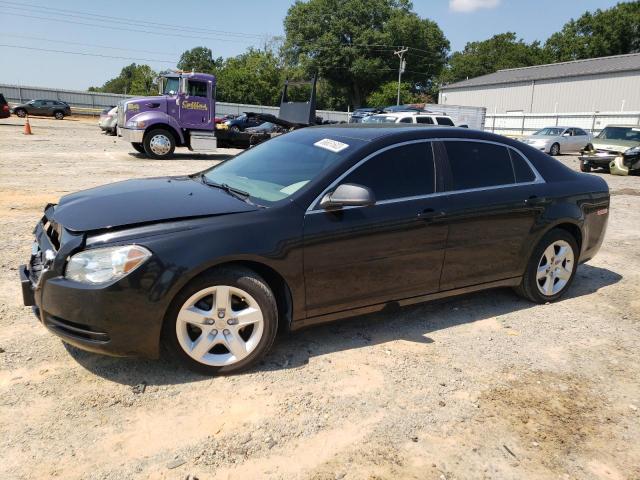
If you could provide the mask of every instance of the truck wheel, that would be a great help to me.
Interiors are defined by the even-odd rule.
[[[58,120],[62,120],[64,117],[64,113],[61,111],[58,111],[54,112],[54,117]]]
[[[141,143],[137,143],[131,143],[132,147],[138,152],[142,154],[145,154],[145,150],[143,144]]]
[[[160,159],[170,158],[175,150],[175,141],[173,135],[168,131],[164,129],[157,129],[151,131],[145,135],[143,143],[145,153],[151,158]]]
[[[26,117],[26,111],[23,109],[17,109],[16,108],[15,113],[18,117],[22,118]]]
[[[278,328],[278,316],[275,296],[265,281],[252,270],[239,268],[221,268],[196,278],[179,293],[168,310],[163,327],[163,340],[170,354],[187,367],[202,374],[233,373],[247,369],[266,354],[274,342]]]

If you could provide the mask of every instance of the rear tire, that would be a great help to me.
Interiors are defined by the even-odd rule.
[[[131,143],[132,147],[138,152],[142,154],[145,154],[145,150],[143,144],[141,143]]]
[[[143,141],[144,150],[147,156],[156,159],[168,159],[173,155],[175,148],[175,140],[173,134],[167,130],[163,129],[155,129],[146,134]]]
[[[60,120],[64,119],[64,113],[60,111],[55,111],[54,114],[55,119]]]
[[[27,113],[26,110],[22,109],[16,109],[14,112],[17,116],[21,118],[25,118]]]
[[[550,148],[549,154],[552,156],[556,156],[559,155],[560,151],[560,147],[558,143],[554,143]]]
[[[567,291],[574,279],[579,257],[579,249],[576,239],[567,231],[560,229],[552,229],[543,236],[533,251],[530,258],[521,283],[515,290],[521,296],[535,303],[545,303],[557,301]]]
[[[167,313],[163,327],[163,342],[171,355],[188,368],[202,374],[209,375],[233,373],[248,369],[263,357],[273,345],[278,328],[278,317],[276,299],[268,285],[262,278],[250,269],[239,267],[230,267],[212,271],[193,280],[174,299]]]

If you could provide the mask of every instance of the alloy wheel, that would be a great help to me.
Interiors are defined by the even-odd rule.
[[[176,324],[176,331],[178,342],[186,354],[199,363],[211,366],[225,366],[235,364],[248,356],[258,346],[264,331],[264,319],[263,314],[256,300],[245,291],[239,288],[225,285],[218,285],[198,291],[185,302],[178,313]]]
[[[548,246],[544,251],[539,261],[537,270],[536,281],[540,293],[546,296],[552,296],[557,294],[564,289],[573,275],[574,261],[574,251],[570,244],[563,240],[557,240]]]

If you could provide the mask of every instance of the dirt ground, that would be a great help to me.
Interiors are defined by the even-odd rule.
[[[505,288],[326,325],[280,338],[266,360],[249,374],[209,379],[192,374],[169,362],[102,357],[76,350],[45,331],[28,308],[22,307],[17,267],[28,259],[32,239],[31,232],[45,205],[72,191],[132,177],[191,173],[229,155],[193,155],[184,151],[173,161],[151,161],[134,154],[127,144],[100,133],[94,121],[32,119],[33,136],[22,135],[22,122],[14,118],[0,121],[0,479],[185,479],[190,473],[201,480],[246,478],[313,479],[640,479],[640,178],[603,175],[612,190],[611,217],[605,242],[597,258],[578,268],[576,281],[564,300],[552,305],[531,305]],[[577,158],[565,155],[559,160],[577,169]]]

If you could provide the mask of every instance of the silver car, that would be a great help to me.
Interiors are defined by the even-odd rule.
[[[553,127],[546,127],[533,133],[533,134],[522,139],[523,142],[552,155],[569,152],[580,152],[592,143],[592,135],[584,130],[576,127],[555,126]]]
[[[104,109],[100,116],[98,124],[101,130],[112,135],[117,135],[117,106],[110,109]]]

